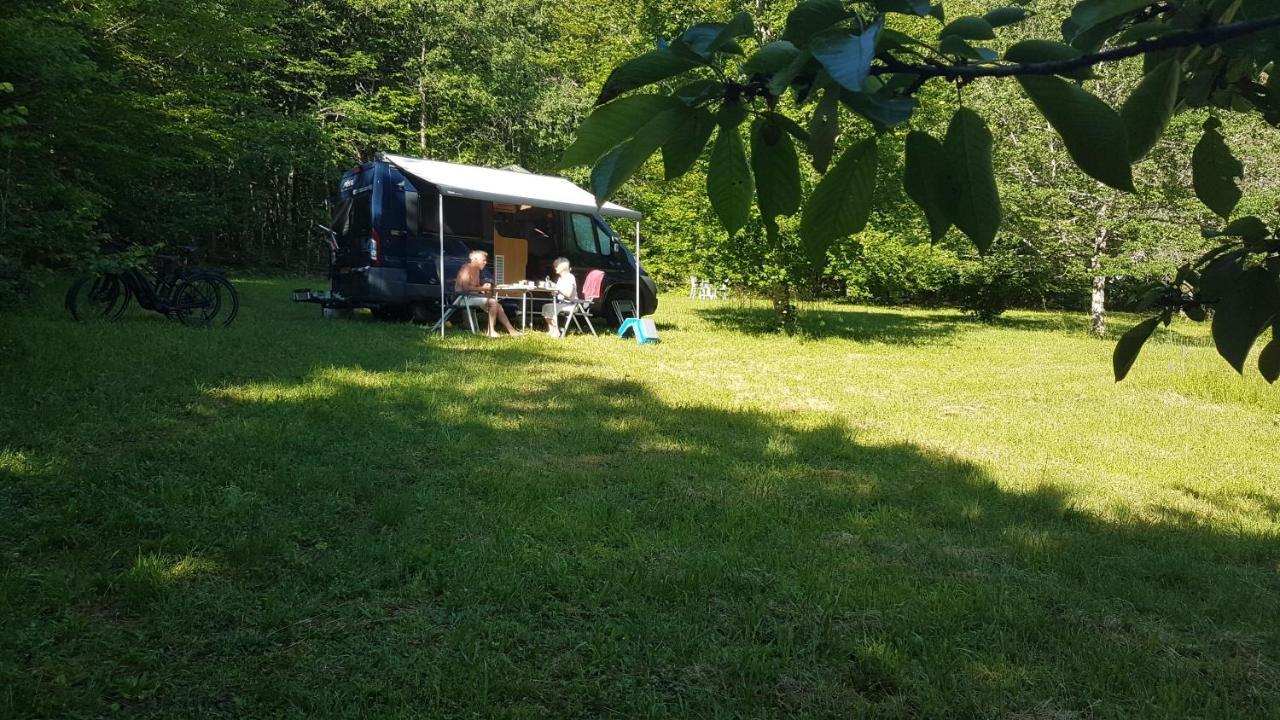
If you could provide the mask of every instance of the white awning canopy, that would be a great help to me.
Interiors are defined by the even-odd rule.
[[[384,159],[405,173],[435,185],[444,196],[449,196],[528,205],[541,208],[634,219],[638,220],[643,216],[639,212],[607,202],[601,207],[597,207],[594,196],[564,178],[414,158],[385,154]]]

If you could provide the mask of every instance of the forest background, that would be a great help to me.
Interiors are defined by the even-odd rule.
[[[324,270],[328,253],[316,234],[342,171],[383,151],[491,166],[517,164],[536,172],[552,172],[612,67],[701,20],[724,20],[744,8],[759,18],[758,39],[768,41],[796,3],[722,0],[173,0],[9,0],[0,10],[0,301],[16,298],[65,269],[87,265],[106,240],[142,245],[197,245],[209,261],[258,271],[314,273]],[[619,200],[646,213],[647,269],[667,288],[685,285],[690,274],[761,290],[784,281],[804,293],[882,303],[957,304],[987,318],[1008,307],[1125,308],[1148,282],[1171,277],[1176,267],[1212,244],[1199,230],[1215,221],[1191,191],[1191,156],[1205,113],[1179,114],[1155,151],[1135,167],[1140,192],[1130,196],[1107,188],[1076,169],[1053,131],[1013,83],[986,79],[963,88],[965,102],[991,120],[1006,221],[992,252],[982,258],[957,231],[931,245],[927,224],[896,181],[877,183],[875,210],[867,230],[832,247],[824,268],[766,246],[759,222],[729,239],[706,200],[704,167],[666,183],[656,159],[622,190]],[[1225,117],[1227,142],[1245,165],[1243,213],[1272,218],[1280,211],[1280,134],[1257,117]],[[1069,0],[1032,0],[1032,19],[1002,34],[997,50],[1026,37],[1052,37],[1073,3]],[[1093,92],[1117,105],[1141,79],[1141,59],[1100,68]],[[913,123],[926,131],[944,128],[957,104],[954,97],[927,97]],[[881,173],[897,178],[905,131],[881,141]],[[952,0],[945,5],[952,16],[982,12],[1006,3]]]

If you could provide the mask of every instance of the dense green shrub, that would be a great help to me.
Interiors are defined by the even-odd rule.
[[[910,242],[884,232],[869,230],[836,253],[828,272],[845,283],[848,297],[858,301],[891,304],[901,303],[932,304],[943,301],[959,282],[963,272],[964,262],[952,250],[926,243]]]

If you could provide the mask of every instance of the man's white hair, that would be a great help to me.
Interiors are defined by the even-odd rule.
[[[476,249],[478,250],[472,250],[469,254],[469,258],[472,260],[484,259],[488,257],[487,251]]]

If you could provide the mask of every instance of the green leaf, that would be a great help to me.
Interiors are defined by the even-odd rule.
[[[723,97],[724,85],[720,80],[704,79],[686,84],[675,91],[672,95],[683,101],[688,105],[696,105],[707,100]]]
[[[951,221],[972,240],[980,251],[984,252],[991,246],[1002,220],[1002,210],[993,167],[993,137],[984,120],[972,109],[962,108],[954,114],[943,144],[943,155],[946,165],[946,209]]]
[[[1036,106],[1062,138],[1069,154],[1078,167],[1094,178],[1112,187],[1129,192],[1135,192],[1125,124],[1117,112],[1101,100],[1076,85],[1053,76],[1024,76],[1017,79]]]
[[[1034,39],[1019,42],[1010,47],[1005,54],[1005,59],[1014,62],[1030,64],[1071,60],[1081,57],[1083,53],[1077,49],[1059,42],[1048,40]]]
[[[781,113],[774,111],[767,110],[761,112],[760,116],[769,120],[775,125],[784,130],[796,140],[805,143],[809,143],[809,133],[797,122],[793,119]]]
[[[792,63],[801,53],[792,43],[784,40],[772,42],[761,47],[741,66],[741,73],[749,77],[756,74],[772,75],[782,70]]]
[[[1167,23],[1159,21],[1148,21],[1133,25],[1116,36],[1115,42],[1118,46],[1146,40],[1158,38],[1176,31],[1172,26]]]
[[[1234,291],[1244,270],[1242,259],[1245,254],[1245,250],[1237,250],[1213,258],[1201,273],[1196,290],[1197,298],[1203,302],[1218,303]]]
[[[816,186],[805,207],[800,226],[800,235],[810,259],[818,263],[823,259],[830,244],[836,240],[860,232],[865,228],[870,214],[875,186],[878,157],[876,139],[872,137],[846,150],[836,164]]]
[[[813,57],[810,52],[806,50],[799,53],[788,66],[775,73],[769,82],[768,89],[773,96],[780,97],[792,83],[813,61]]]
[[[919,87],[920,76],[912,73],[902,72],[881,76],[877,79],[883,84],[883,91],[894,94],[902,94]]]
[[[903,49],[915,47],[922,48],[927,48],[930,46],[912,36],[900,31],[887,28],[882,31],[879,42],[879,49]]]
[[[666,79],[687,71],[697,66],[696,62],[676,55],[668,49],[658,49],[646,53],[623,63],[612,71],[605,82],[595,104],[601,105],[628,91]]]
[[[755,25],[751,14],[744,11],[736,14],[729,22],[710,46],[709,50],[714,51],[730,45],[737,45],[731,41],[737,38],[748,37],[753,35],[755,31]],[[737,54],[742,54],[739,47]]]
[[[975,47],[955,34],[942,38],[938,48],[945,53],[972,60],[990,62],[999,56],[993,51],[986,48]]]
[[[828,29],[851,16],[840,0],[804,0],[787,17],[783,38],[799,47],[804,47],[812,36]]]
[[[638,169],[654,153],[682,126],[692,113],[689,108],[682,106],[658,114],[642,127],[631,140],[617,147],[596,164],[591,175],[591,187],[597,203],[601,205],[613,195]]]
[[[923,17],[928,15],[930,11],[930,4],[929,0],[875,0],[875,7],[879,10],[885,12],[893,12],[918,16]]]
[[[1029,13],[1025,8],[1019,7],[1002,7],[986,13],[982,16],[993,28],[997,28],[1015,24],[1025,21],[1028,17]]]
[[[1265,239],[1271,232],[1262,220],[1255,216],[1247,216],[1231,222],[1218,234],[1222,236],[1239,237],[1243,238],[1247,241],[1257,241]]]
[[[1027,40],[1015,44],[1006,51],[1005,60],[1025,64],[1033,64],[1068,61],[1081,57],[1083,53],[1079,50],[1063,43],[1047,40]],[[1091,68],[1084,68],[1068,73],[1062,73],[1067,77],[1078,79],[1087,79],[1093,76]]]
[[[1113,371],[1116,382],[1123,381],[1131,369],[1141,349],[1161,321],[1161,317],[1157,316],[1144,321],[1129,330],[1122,336],[1113,352]]]
[[[826,33],[813,37],[811,43],[811,52],[835,81],[845,88],[855,92],[861,91],[869,74],[872,61],[875,57],[877,40],[883,27],[883,16],[865,29],[861,35],[852,36],[843,32]]]
[[[828,72],[819,65],[814,70],[812,77],[804,78],[793,86],[795,97],[795,104],[800,107],[804,107],[812,101],[815,101],[819,92],[835,84]]]
[[[940,34],[942,38],[954,35],[966,40],[978,40],[995,39],[995,34],[992,24],[982,17],[972,16],[964,16],[956,19],[943,28]]]
[[[946,164],[943,144],[925,132],[913,131],[907,135],[905,146],[904,188],[907,194],[925,214],[930,228],[932,242],[938,242],[952,226],[946,207]]]
[[[1087,53],[1094,53],[1100,50],[1103,45],[1120,31],[1129,20],[1125,17],[1118,17],[1100,24],[1086,31],[1079,34],[1071,41],[1071,45]],[[1148,54],[1149,59],[1153,54]]]
[[[1168,126],[1176,105],[1182,76],[1182,65],[1177,59],[1169,59],[1147,74],[1127,100],[1120,112],[1126,128],[1130,157],[1135,162],[1146,156],[1155,145]]]
[[[1219,354],[1239,372],[1243,373],[1244,362],[1257,337],[1270,325],[1280,309],[1280,292],[1275,279],[1264,267],[1253,267],[1240,274],[1236,283],[1227,295],[1216,305],[1212,325],[1212,336]]]
[[[878,132],[884,132],[902,125],[909,121],[919,104],[915,98],[899,96],[889,92],[868,92],[856,93],[845,90],[841,95],[841,101],[852,110],[868,120]]]
[[[722,224],[731,236],[744,226],[749,218],[751,201],[754,190],[752,175],[737,125],[720,125],[707,172],[707,193],[713,209]]]
[[[706,60],[719,50],[737,54],[742,54],[742,48],[736,43],[735,38],[750,35],[754,32],[753,20],[748,13],[740,12],[728,23],[698,23],[687,29],[677,41],[672,44],[671,50],[676,54],[699,60]]]
[[[737,127],[745,120],[749,113],[747,107],[737,102],[727,101],[722,103],[716,114],[716,122],[722,126],[730,126]]]
[[[595,109],[579,127],[574,141],[564,152],[559,167],[563,168],[594,164],[597,159],[632,136],[657,115],[682,104],[680,100],[662,95],[636,95],[619,99]]]
[[[1243,165],[1234,157],[1220,132],[1221,122],[1215,118],[1211,118],[1204,123],[1204,132],[1193,153],[1193,184],[1197,197],[1211,210],[1225,219],[1229,219],[1243,194],[1235,181],[1243,177]]]
[[[1113,24],[1117,26],[1129,16],[1155,3],[1155,0],[1085,0],[1075,6],[1071,15],[1062,28],[1064,39],[1075,47],[1080,47],[1076,41],[1099,27],[1109,27]]]
[[[1280,324],[1273,331],[1273,338],[1261,351],[1258,361],[1259,370],[1266,381],[1270,384],[1274,384],[1280,377]]]
[[[790,135],[782,127],[768,119],[762,118],[753,123],[751,164],[756,186],[757,203],[762,217],[770,221],[780,215],[793,215],[798,211],[801,203],[801,181],[798,158]]]
[[[820,173],[825,173],[830,163],[839,131],[839,120],[838,103],[841,92],[836,88],[828,88],[824,92],[816,107],[810,123],[810,137],[809,148],[814,169]]]
[[[665,180],[672,180],[685,174],[699,158],[708,141],[716,125],[714,117],[707,110],[699,108],[690,115],[681,127],[677,129],[662,147]]]

